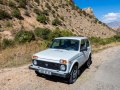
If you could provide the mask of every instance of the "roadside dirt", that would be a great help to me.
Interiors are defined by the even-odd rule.
[[[102,51],[97,53],[93,54],[93,63],[90,68],[91,69],[84,69],[82,74],[74,84],[70,85],[66,84],[65,80],[61,79],[63,78],[55,77],[43,77],[45,76],[40,77],[36,76],[36,73],[35,75],[34,71],[28,69],[28,66],[30,65],[26,65],[21,67],[16,68],[2,69],[0,71],[0,90],[79,90],[79,88],[82,86],[84,86],[84,82],[85,83],[90,80],[99,69],[100,66],[111,58],[112,57],[117,55],[115,55],[116,53],[114,52],[120,52],[120,46],[115,46],[117,47],[113,47]],[[81,90],[86,90],[88,89],[84,89],[84,87],[80,89]],[[92,83],[88,83],[86,84],[90,84]],[[100,90],[102,90],[101,88]]]

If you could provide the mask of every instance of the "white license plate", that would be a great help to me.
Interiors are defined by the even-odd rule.
[[[51,75],[51,72],[49,71],[40,69],[39,72],[40,73],[48,75]]]

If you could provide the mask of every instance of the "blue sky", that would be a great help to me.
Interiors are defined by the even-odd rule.
[[[120,0],[72,0],[76,3],[75,4],[81,8],[85,8],[89,7],[93,8],[93,11],[96,17],[100,20],[106,23],[107,23],[115,21],[120,21]]]

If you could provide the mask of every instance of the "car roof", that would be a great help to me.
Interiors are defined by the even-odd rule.
[[[89,39],[87,37],[83,37],[76,36],[72,37],[59,37],[54,39],[71,39],[78,40],[85,39]]]

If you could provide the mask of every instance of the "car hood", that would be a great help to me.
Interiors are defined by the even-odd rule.
[[[69,60],[78,54],[78,51],[73,51],[58,49],[49,49],[42,51],[35,54],[33,55],[38,56],[38,59],[42,59],[51,60],[61,60],[59,59]]]

